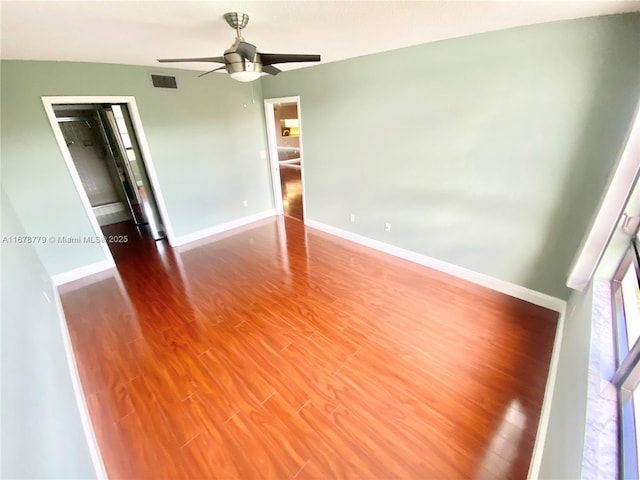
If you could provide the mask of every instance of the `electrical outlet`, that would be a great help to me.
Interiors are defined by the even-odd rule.
[[[384,231],[387,232],[391,232],[391,224],[387,222],[388,223],[385,223],[384,227]]]
[[[356,218],[354,213],[351,213],[349,219],[350,217],[350,222],[352,222],[352,223],[356,221]]]
[[[248,207],[248,202],[247,200],[243,200],[243,207]]]

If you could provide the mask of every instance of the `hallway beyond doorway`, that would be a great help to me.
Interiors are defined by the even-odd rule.
[[[283,211],[284,215],[289,216],[298,220],[303,221],[302,186],[300,165],[281,163],[280,164],[280,177],[283,205]]]

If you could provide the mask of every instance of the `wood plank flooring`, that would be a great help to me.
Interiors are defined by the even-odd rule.
[[[272,218],[231,234],[225,234],[180,251],[148,239],[126,224],[112,226],[109,233],[129,234],[129,243],[111,244],[119,273],[99,275],[60,289],[88,407],[110,479],[273,479],[342,478],[387,479],[526,478],[539,418],[557,320],[555,313],[304,227],[300,221]]]
[[[303,204],[302,200],[303,194],[302,188],[301,171],[300,165],[289,165],[281,162],[280,167],[280,176],[284,215],[303,221]]]

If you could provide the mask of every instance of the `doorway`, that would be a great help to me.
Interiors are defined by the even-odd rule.
[[[304,196],[304,181],[302,143],[302,130],[299,97],[285,97],[287,98],[265,99],[265,111],[274,196],[274,202],[278,213],[304,222],[305,205]]]
[[[112,243],[107,239],[138,237],[152,244],[170,235],[163,204],[142,133],[138,114],[133,100],[127,97],[99,98],[90,103],[83,103],[84,97],[43,97],[43,102],[74,183],[97,236],[108,240],[100,242],[107,256],[113,258],[126,249],[128,241]]]

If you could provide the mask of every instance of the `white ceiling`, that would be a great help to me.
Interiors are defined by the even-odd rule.
[[[591,1],[537,0],[473,1],[451,0],[429,1],[185,1],[54,1],[2,0],[0,4],[0,58],[6,59],[51,60],[116,63],[158,66],[156,58],[219,56],[233,41],[235,33],[224,21],[223,14],[229,10],[248,13],[251,19],[243,34],[246,40],[256,45],[262,53],[318,53],[327,62],[439,40],[524,25],[591,16],[640,11],[640,1]],[[173,64],[169,66],[198,70],[208,70],[209,64]],[[306,64],[284,64],[282,70],[301,67]]]

